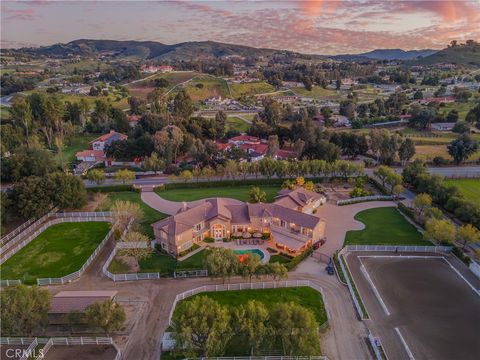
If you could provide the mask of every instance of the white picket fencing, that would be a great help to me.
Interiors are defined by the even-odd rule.
[[[318,291],[322,294],[323,299],[325,299],[321,288],[308,280],[286,280],[288,281],[268,282],[260,282],[242,283],[228,284],[206,285],[186,291],[177,295],[174,300],[172,307],[169,314],[169,325],[172,325],[172,319],[175,308],[178,302],[195,295],[203,292],[224,291],[259,289],[285,288],[290,287],[310,287]],[[321,327],[325,325],[322,323]]]
[[[102,250],[108,240],[112,235],[118,225],[118,222],[112,226],[110,230],[101,242],[79,270],[71,274],[58,278],[37,278],[37,285],[41,286],[44,285],[57,285],[67,283],[80,277],[81,275],[94,259],[98,253]],[[76,221],[77,218],[61,218],[70,222]],[[85,220],[88,221],[102,221],[100,220]]]
[[[33,353],[38,344],[38,341],[36,337],[29,346],[28,348],[23,351],[22,350],[22,355],[20,359],[21,360],[27,360]]]
[[[451,251],[453,247],[447,246],[405,246],[383,245],[348,245],[343,248],[347,251],[361,251],[384,252],[414,252],[437,253],[447,253]]]
[[[40,354],[34,359],[40,359],[44,358],[51,346],[70,346],[93,345],[112,345],[115,349],[117,353],[115,359],[118,360],[121,358],[121,354],[120,350],[111,337],[61,337],[41,338],[43,337],[35,338],[24,338],[0,337],[0,345],[24,345],[29,344],[33,351],[33,349],[40,344],[44,344],[44,346],[38,353]],[[28,350],[23,353],[28,355]],[[29,358],[32,353],[26,357]],[[35,343],[34,347],[31,346]]]
[[[153,273],[134,273],[114,274],[109,271],[108,268],[115,257],[118,250],[128,248],[145,248],[149,247],[148,243],[125,243],[119,242],[112,251],[103,266],[102,269],[103,274],[115,282],[118,281],[128,281],[143,280],[158,279],[162,276],[159,272]]]

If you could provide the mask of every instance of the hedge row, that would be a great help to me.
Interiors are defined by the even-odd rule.
[[[115,192],[130,191],[134,191],[138,192],[140,190],[135,188],[130,184],[126,184],[124,185],[114,185],[95,187],[85,189],[89,192]]]
[[[379,182],[375,179],[370,177],[368,177],[368,182],[381,193],[383,194],[381,195],[390,195],[390,192]]]

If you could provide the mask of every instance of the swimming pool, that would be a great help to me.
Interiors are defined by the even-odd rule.
[[[252,254],[257,254],[262,260],[264,259],[265,255],[260,249],[247,249],[245,250],[234,250],[234,254],[235,253],[239,255]]]

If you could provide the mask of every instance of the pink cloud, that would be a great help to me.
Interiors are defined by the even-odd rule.
[[[36,19],[38,17],[34,10],[30,8],[22,9],[12,9],[4,8],[2,13],[7,14],[6,20],[17,20],[32,21]]]

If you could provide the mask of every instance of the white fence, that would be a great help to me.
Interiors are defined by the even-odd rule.
[[[21,356],[20,360],[27,360],[34,352],[34,351],[38,344],[38,341],[36,337],[29,346],[28,348],[22,351],[22,358]]]
[[[337,205],[345,205],[358,203],[372,201],[390,201],[395,199],[395,197],[394,196],[382,195],[373,195],[375,196],[370,196],[358,197],[349,199],[341,200],[337,200]]]
[[[348,288],[357,313],[362,320],[368,318],[368,314],[364,311],[362,306],[360,304],[361,299],[357,298],[354,288],[356,286],[352,283],[353,279],[350,279],[351,274],[349,271],[348,266],[343,258],[343,255],[345,251],[345,247],[338,253],[338,259],[345,279],[347,283]]]
[[[382,245],[348,245],[343,248],[347,251],[368,251],[391,252],[424,252],[439,253],[437,252],[447,253],[451,251],[453,247],[447,246],[404,246]]]
[[[115,257],[118,250],[127,248],[144,247],[142,248],[148,247],[148,243],[142,243],[128,244],[120,242],[115,247],[107,259],[105,263],[102,268],[102,272],[109,278],[115,282],[118,281],[127,281],[142,280],[159,279],[161,276],[159,272],[153,273],[134,273],[114,274],[109,271],[108,268]],[[141,246],[130,246],[132,245],[143,245]]]
[[[325,301],[322,289],[308,280],[292,280],[290,281],[266,282],[238,283],[232,284],[205,285],[194,289],[189,290],[179,294],[176,296],[169,314],[169,325],[172,325],[172,319],[175,308],[178,302],[187,298],[203,292],[224,291],[259,289],[288,288],[286,287],[310,287],[321,293],[324,301]]]
[[[474,261],[473,261],[469,264],[469,268],[479,279],[480,277],[480,265]]]
[[[86,261],[83,265],[80,270],[60,278],[37,278],[37,285],[41,286],[44,285],[54,285],[63,284],[71,281],[80,277],[81,275],[90,264],[96,256],[102,249],[115,230],[115,229],[118,224],[114,224],[109,231],[102,241],[95,250]],[[75,221],[77,218],[69,218],[69,221]],[[101,221],[99,220],[92,220],[95,221]],[[62,218],[66,220],[68,218]]]
[[[208,270],[204,269],[206,270],[193,270],[175,271],[174,274],[174,278],[180,278],[199,277],[207,277],[208,275]]]
[[[20,285],[23,282],[20,280],[0,280],[0,285],[1,287],[8,286]]]
[[[115,359],[118,360],[121,358],[121,352],[111,337],[70,337],[32,338],[0,337],[0,345],[23,345],[30,344],[31,347],[35,342],[35,347],[39,344],[46,344],[39,352],[39,355],[34,359],[43,359],[51,346],[70,346],[93,345],[112,345],[115,349],[117,353]],[[32,355],[31,351],[27,358],[28,358]],[[26,350],[24,354],[29,354]]]

